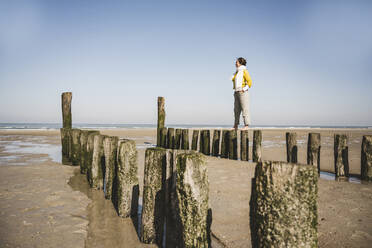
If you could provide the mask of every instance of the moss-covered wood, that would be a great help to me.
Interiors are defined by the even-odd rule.
[[[201,130],[200,135],[200,140],[199,151],[204,154],[206,155],[210,155],[210,130]]]
[[[180,148],[184,150],[188,150],[190,149],[189,140],[189,130],[187,129],[182,129],[181,134],[181,146]]]
[[[238,159],[237,146],[237,131],[235,130],[230,130],[229,133],[228,138],[229,136],[229,159],[237,160]]]
[[[241,137],[240,154],[240,159],[243,161],[249,161],[249,141],[248,130],[242,130],[241,133]]]
[[[100,135],[99,131],[96,131],[89,133],[87,138],[86,153],[85,161],[86,165],[86,169],[87,181],[90,182],[92,177],[91,173],[92,171],[93,156],[94,146],[94,137],[98,135]]]
[[[116,169],[117,163],[117,157],[118,141],[119,141],[118,137],[114,136],[108,136],[104,138],[103,142],[105,161],[104,182],[103,180],[104,186],[103,190],[106,199],[112,199],[113,190],[113,186]]]
[[[262,149],[261,145],[262,139],[262,131],[260,130],[254,130],[253,135],[253,141],[252,154],[252,158],[253,162],[258,162],[262,160]]]
[[[103,147],[103,141],[105,137],[105,135],[96,135],[95,134],[94,139],[93,157],[92,162],[91,169],[89,173],[90,177],[88,178],[89,180],[90,187],[94,188],[95,189],[103,189],[103,176],[105,169],[105,159]]]
[[[349,171],[348,150],[348,139],[347,135],[343,134],[335,134],[334,137],[334,163],[336,179],[341,180],[348,180],[349,175]]]
[[[81,151],[80,139],[81,131],[80,129],[72,129],[71,134],[72,139],[71,154],[72,155],[71,158],[72,165],[77,166],[79,166],[80,165]]]
[[[72,143],[71,145],[71,141],[72,140],[71,133],[71,129],[69,128],[61,128],[60,131],[61,136],[62,154],[62,164],[66,165],[70,165],[71,163],[71,159],[70,157],[71,151],[70,151]]]
[[[251,219],[252,247],[318,247],[317,228],[317,187],[318,175],[316,167],[312,166],[295,164],[290,163],[265,161],[257,163],[254,181],[252,185],[251,208]]]
[[[292,163],[297,163],[297,150],[298,152],[297,143],[297,134],[293,132],[287,132],[286,135],[286,144],[287,158],[287,162]]]
[[[320,156],[321,142],[321,138],[320,133],[309,133],[308,137],[307,154],[307,164],[317,167],[318,171],[319,174],[320,172]]]
[[[364,180],[368,181],[372,181],[372,135],[367,135],[363,136],[361,151],[361,179]]]
[[[198,149],[199,133],[201,131],[197,130],[193,130],[192,139],[192,144],[191,149],[196,151]]]
[[[174,149],[180,149],[181,147],[181,143],[182,129],[176,129],[175,132],[175,144]]]
[[[212,142],[212,156],[217,156],[215,157],[219,156],[220,151],[219,151],[221,136],[221,130],[214,130]]]
[[[164,232],[164,219],[165,215],[164,211],[165,205],[165,194],[164,189],[165,185],[164,181],[166,177],[166,156],[167,150],[162,148],[147,148],[145,154],[144,182],[143,191],[143,204],[142,211],[141,232],[140,237],[142,242],[147,243],[155,243],[161,246]]]
[[[161,128],[160,131],[160,142],[159,147],[165,148],[169,147],[168,146],[167,142],[168,143],[167,137],[168,129],[164,127],[165,128]]]
[[[166,118],[165,109],[165,101],[164,97],[158,97],[158,104],[157,102],[158,112],[157,129],[157,146],[161,146],[160,135],[160,129],[165,127],[165,116]]]
[[[63,128],[72,128],[72,121],[71,106],[72,96],[72,92],[64,92],[63,94],[62,92],[61,98],[62,106]]]
[[[221,149],[221,158],[228,158],[229,156],[229,130],[222,130],[222,134]]]
[[[81,130],[80,139],[80,170],[81,174],[86,174],[87,172],[89,162],[91,163],[91,160],[89,161],[87,147],[88,138],[89,134],[96,134],[100,133],[98,131],[90,130]]]
[[[124,217],[136,217],[138,208],[139,188],[138,173],[137,156],[136,143],[132,140],[123,139],[125,140],[120,140],[118,151],[118,161],[117,168],[116,185],[116,189],[114,199],[116,199],[116,206],[119,216]]]
[[[175,129],[173,128],[168,128],[167,139],[167,147],[165,148],[174,149],[175,149]]]
[[[173,201],[175,209],[173,210],[177,215],[177,219],[180,223],[175,223],[173,231],[178,243],[176,246],[169,246],[172,247],[179,247],[192,248],[196,247],[200,248],[205,247],[205,248],[210,247],[208,242],[209,238],[207,221],[208,213],[209,187],[206,162],[204,156],[197,152],[178,154],[176,160],[176,175],[174,179],[176,193],[176,197]]]

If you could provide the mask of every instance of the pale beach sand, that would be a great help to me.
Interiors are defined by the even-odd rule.
[[[80,174],[77,167],[65,166],[52,160],[48,153],[56,160],[60,159],[60,141],[59,130],[1,130],[0,138],[0,247],[152,247],[140,243],[136,234],[136,229],[131,220],[119,218],[110,201],[105,201],[102,192],[89,189],[86,183],[85,176]],[[372,240],[372,185],[352,182],[338,182],[321,178],[319,182],[318,215],[319,247],[370,247]],[[208,172],[210,184],[210,202],[213,217],[212,228],[213,235],[228,247],[250,247],[249,206],[251,187],[251,180],[254,174],[254,163],[208,157]],[[285,132],[294,131],[298,133],[299,163],[306,163],[307,133],[312,132],[320,132],[322,141],[321,156],[321,170],[333,172],[333,133],[346,133],[349,137],[349,149],[350,173],[360,174],[360,150],[362,135],[372,135],[371,129],[296,129],[263,129],[263,159],[286,161]],[[99,130],[104,134],[134,139],[137,144],[140,187],[143,183],[144,150],[156,143],[156,129],[116,129],[114,130]],[[33,144],[43,144],[33,150],[28,147]],[[218,242],[214,242],[214,247],[221,247]],[[252,142],[252,130],[249,135]]]

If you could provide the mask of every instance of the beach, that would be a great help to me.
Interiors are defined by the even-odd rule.
[[[131,220],[118,217],[110,201],[104,200],[102,192],[89,189],[85,176],[80,174],[78,167],[61,165],[60,130],[33,130],[0,130],[0,247],[156,247],[139,243],[136,227]],[[333,134],[338,133],[348,135],[350,172],[353,176],[351,182],[338,182],[332,179],[332,174],[322,174],[318,183],[318,227],[319,247],[368,247],[372,241],[372,185],[361,183],[358,178],[360,171],[360,158],[362,135],[372,135],[372,129],[263,129],[263,160],[286,161],[285,132],[297,132],[298,148],[298,163],[306,163],[307,137],[309,132],[321,133],[321,148],[320,167],[322,171],[333,173]],[[250,247],[249,206],[252,179],[254,175],[255,163],[208,157],[207,163],[210,186],[210,205],[212,209],[212,223],[213,247]],[[135,140],[138,151],[138,174],[141,193],[143,184],[144,152],[146,148],[154,146],[156,142],[156,129],[101,129],[101,133]],[[250,158],[251,159],[251,144],[253,132],[249,130]]]

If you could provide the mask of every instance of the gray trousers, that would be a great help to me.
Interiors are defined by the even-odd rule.
[[[234,125],[237,126],[239,125],[240,121],[240,114],[242,113],[243,118],[245,126],[246,125],[250,125],[250,120],[249,101],[249,92],[247,91],[243,92],[234,92],[234,108],[235,120]]]

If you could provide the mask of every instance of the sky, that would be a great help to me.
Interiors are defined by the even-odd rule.
[[[72,91],[73,95],[72,105],[73,123],[130,123],[149,124],[156,123],[157,96],[165,96],[166,124],[233,124],[233,93],[231,77],[235,70],[236,57],[244,57],[247,61],[247,68],[254,82],[249,94],[252,125],[372,125],[372,1],[198,1],[65,1],[49,0],[41,1],[1,0],[0,5],[0,122],[35,122],[58,123],[62,122],[61,105],[61,92]]]

